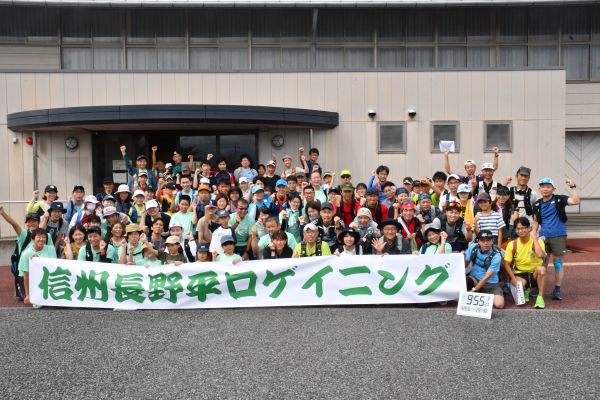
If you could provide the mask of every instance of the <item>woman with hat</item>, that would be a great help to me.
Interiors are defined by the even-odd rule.
[[[445,231],[442,231],[440,220],[436,218],[433,222],[425,226],[423,235],[427,242],[422,245],[419,252],[416,254],[429,254],[427,255],[452,253],[452,246],[446,242],[448,235]]]
[[[338,256],[343,255],[363,255],[363,248],[358,245],[360,237],[360,234],[352,228],[346,228],[338,235],[339,247],[335,250],[334,255]]]
[[[141,235],[143,232],[139,225],[133,223],[128,225],[125,230],[127,242],[127,247],[125,252],[122,251],[119,262],[122,264],[136,265],[138,261],[143,258],[143,253],[142,248],[143,244],[141,240]],[[127,259],[124,258],[126,254]]]
[[[28,204],[26,208],[26,213],[36,213],[40,214],[40,215],[49,210],[53,202],[55,202],[58,198],[58,190],[56,186],[50,184],[45,187],[44,194],[41,201],[39,198],[39,190],[35,190],[33,193],[33,198]]]
[[[128,215],[132,221],[137,221],[137,213],[134,218],[136,219],[132,218],[134,211],[132,210],[131,197],[131,192],[127,184],[121,184],[115,193],[116,197],[116,202],[115,206],[118,212],[124,214]]]
[[[358,210],[355,220],[350,224],[350,228],[356,231],[359,235],[358,245],[363,248],[362,249],[363,254],[371,254],[372,252],[371,244],[373,239],[381,236],[381,232],[378,228],[377,223],[372,220],[372,215],[370,210],[363,207]]]
[[[182,250],[179,237],[175,235],[172,235],[167,238],[166,243],[166,248],[164,252],[160,253],[160,259],[163,264],[172,264],[179,265],[184,264],[186,260]]]

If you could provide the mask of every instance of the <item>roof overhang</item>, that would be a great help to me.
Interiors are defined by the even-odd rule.
[[[8,128],[14,131],[38,131],[64,129],[109,130],[119,129],[126,130],[147,130],[156,126],[161,129],[172,128],[196,129],[204,127],[216,128],[241,127],[295,128],[299,127],[332,129],[339,125],[339,116],[337,112],[292,108],[232,105],[166,105],[144,105],[98,106],[58,108],[27,111],[8,114],[7,121]]]

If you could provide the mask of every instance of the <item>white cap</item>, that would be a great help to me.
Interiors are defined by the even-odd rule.
[[[178,221],[175,221],[171,220],[169,225],[169,229],[170,229],[174,227],[178,227],[183,228],[182,224]]]
[[[97,204],[98,202],[98,201],[94,195],[88,195],[84,198],[84,202],[86,203],[90,203]]]
[[[145,203],[146,209],[157,207],[159,207],[159,203],[154,199],[151,199]]]
[[[173,166],[172,163],[166,163],[165,165],[165,169],[169,168]]]
[[[466,160],[464,164],[466,166],[470,164],[475,166],[476,164],[474,160]]]
[[[482,168],[482,170],[487,169],[495,170],[495,169],[492,163],[483,163]]]
[[[239,183],[248,183],[248,179],[245,177],[240,177],[239,179]]]
[[[460,181],[460,179],[458,175],[456,174],[450,174],[447,178],[447,182],[452,178],[456,180]]]
[[[144,196],[145,196],[145,195],[144,191],[138,189],[134,192],[133,197],[135,197],[139,195]]]
[[[309,223],[304,227],[303,231],[306,232],[307,230],[311,230],[316,231],[318,230],[317,226],[313,223]]]
[[[202,177],[204,178],[201,178],[199,183],[201,184],[205,184],[210,185],[210,179],[208,178]]]

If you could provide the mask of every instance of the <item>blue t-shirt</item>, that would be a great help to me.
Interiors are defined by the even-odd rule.
[[[541,226],[539,236],[543,236],[547,238],[567,236],[567,231],[566,224],[560,220],[556,207],[556,200],[558,196],[554,195],[549,201],[542,200],[541,205]],[[567,204],[568,198],[567,196],[562,196],[565,205]]]
[[[494,251],[493,247],[486,253],[484,253],[479,249],[477,253],[476,260],[473,260],[473,268],[469,275],[475,277],[479,281],[484,277],[487,271],[484,266],[486,258]],[[502,256],[500,252],[497,252],[492,259],[488,269],[494,272],[486,284],[494,284],[499,282],[499,274],[502,260]],[[476,243],[469,244],[466,254],[466,259],[467,263],[471,261],[471,255],[475,247],[480,245]]]

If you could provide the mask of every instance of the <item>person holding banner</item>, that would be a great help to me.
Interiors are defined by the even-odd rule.
[[[543,298],[546,282],[546,268],[544,265],[544,258],[546,255],[544,241],[537,236],[537,232],[533,230],[529,219],[526,217],[519,217],[515,222],[515,228],[518,238],[508,243],[506,249],[504,260],[504,267],[512,285],[516,287],[519,280],[522,284],[524,289],[525,302],[529,302],[530,292],[532,288],[538,288],[539,292],[535,303],[534,308],[539,309],[545,309],[545,303]]]
[[[218,262],[230,262],[234,265],[242,261],[242,257],[239,254],[235,253],[236,239],[230,235],[226,235],[221,237],[220,241],[222,249],[223,249],[223,253],[217,255],[216,260]]]
[[[272,259],[287,258],[291,258],[293,254],[293,251],[288,244],[288,233],[280,230],[274,232],[271,236],[271,241],[263,251],[263,259]]]
[[[472,263],[472,271],[466,276],[467,290],[475,292],[494,294],[493,307],[500,309],[504,308],[504,297],[502,289],[499,284],[499,274],[502,261],[502,255],[499,249],[494,244],[494,236],[491,231],[483,229],[477,235],[477,243],[472,243],[467,250],[466,255],[466,263]]]
[[[80,261],[89,261],[109,263],[118,263],[118,256],[114,247],[102,240],[100,227],[96,226],[91,226],[86,230],[87,242],[85,247],[80,250],[77,259]]]
[[[33,245],[24,250],[20,258],[18,267],[19,271],[19,276],[23,278],[25,293],[24,304],[31,304],[29,300],[29,265],[30,259],[34,257],[57,258],[55,250],[53,246],[47,244],[47,234],[45,229],[38,228],[33,230],[31,234],[32,236]]]
[[[363,247],[359,246],[360,234],[355,230],[351,228],[345,228],[338,236],[340,246],[335,250],[334,255],[338,256],[343,255],[363,255]]]
[[[158,252],[150,242],[145,242],[142,246],[143,258],[136,261],[136,265],[139,265],[147,267],[156,266],[160,266],[164,263],[158,258]]]

